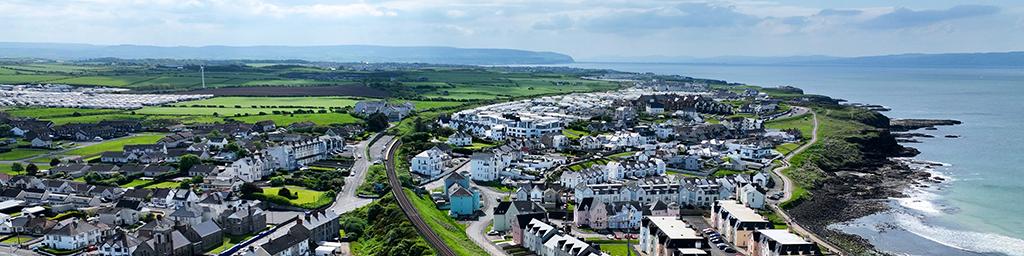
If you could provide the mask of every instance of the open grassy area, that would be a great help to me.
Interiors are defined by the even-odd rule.
[[[487,255],[487,252],[482,249],[469,239],[466,233],[466,226],[457,222],[449,216],[446,211],[436,209],[429,197],[421,197],[407,189],[403,189],[424,220],[442,239],[448,245],[454,250],[457,255]]]
[[[590,135],[590,133],[586,131],[577,130],[571,129],[562,129],[562,134],[568,138],[574,140],[578,139],[584,136]]]
[[[295,123],[309,121],[319,125],[338,124],[353,124],[362,122],[363,121],[349,114],[335,113],[324,113],[322,114],[303,114],[281,115],[250,116],[240,117],[232,117],[232,119],[243,122],[252,123],[258,122],[264,120],[270,120],[274,121],[276,125],[283,126]]]
[[[773,129],[796,129],[800,131],[802,136],[804,140],[810,139],[813,128],[813,117],[809,114],[805,114],[800,116],[778,119],[770,121],[765,124],[766,128]]]
[[[606,158],[600,158],[598,159],[591,160],[583,162],[582,162],[568,166],[567,168],[570,170],[575,171],[579,171],[590,167],[596,164],[597,165],[602,165],[606,164],[611,161],[610,159]]]
[[[225,235],[221,245],[207,252],[209,254],[217,254],[222,252],[234,246],[255,236],[255,234],[248,234],[246,235],[242,235],[238,236],[232,235]]]
[[[779,216],[773,211],[759,211],[759,214],[766,218],[768,220],[773,224],[775,230],[776,229],[788,229],[788,225],[783,218]]]
[[[149,189],[166,188],[177,188],[181,187],[179,182],[169,181],[164,181],[158,183],[152,184],[145,187],[143,187]],[[134,183],[135,181],[131,182]],[[130,184],[132,183],[127,183]]]
[[[48,150],[42,149],[15,148],[8,152],[0,153],[0,161],[20,160],[23,159],[40,155],[48,152]]]
[[[149,182],[149,180],[135,179],[130,182],[122,185],[120,185],[120,187],[125,188],[133,188],[137,186],[143,185]]]
[[[636,240],[629,240],[627,245],[627,240],[587,240],[588,242],[592,242],[596,244],[600,245],[601,251],[606,252],[613,256],[640,255],[637,251],[633,250],[628,247],[632,245],[635,246],[639,242]],[[632,251],[631,254],[627,252]]]
[[[783,155],[786,155],[795,150],[799,148],[802,145],[795,143],[785,143],[777,146],[775,148],[776,151]]]
[[[321,196],[324,192],[309,190],[302,187],[294,186],[286,186],[292,193],[297,195],[297,199],[289,199],[292,203],[297,205],[311,203],[316,202]],[[262,193],[269,195],[276,195],[281,188],[282,187],[268,187],[263,189],[265,191]]]
[[[28,242],[34,239],[35,239],[35,237],[24,235],[20,235],[18,236],[11,236],[6,238],[2,240],[0,240],[0,243],[12,245],[21,244]]]
[[[165,136],[164,134],[154,133],[144,133],[116,139],[114,139],[105,141],[95,144],[75,149],[64,153],[66,155],[76,155],[84,157],[88,157],[101,154],[102,152],[111,151],[121,151],[125,145],[138,144],[151,144],[155,143],[160,139]]]

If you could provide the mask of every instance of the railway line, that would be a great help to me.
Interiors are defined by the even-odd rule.
[[[402,189],[402,185],[398,178],[394,161],[396,148],[401,145],[401,140],[395,140],[388,145],[385,156],[385,164],[388,178],[391,189],[402,210],[420,234],[430,245],[436,251],[438,255],[451,256],[456,256],[454,252],[425,222]]]

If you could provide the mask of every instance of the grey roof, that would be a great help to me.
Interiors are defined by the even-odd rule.
[[[90,232],[94,231],[99,228],[84,221],[74,220],[69,223],[63,226],[53,230],[47,234],[54,235],[69,236],[73,236],[82,233]]]
[[[217,232],[222,230],[216,223],[211,220],[208,221],[192,226],[196,233],[202,237],[206,237],[212,235]]]

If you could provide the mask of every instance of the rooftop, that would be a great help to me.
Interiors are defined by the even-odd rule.
[[[792,245],[807,244],[811,243],[799,236],[791,233],[787,230],[781,229],[770,229],[768,230],[758,230],[762,235],[766,236],[775,241],[781,244]]]
[[[721,207],[725,209],[730,215],[735,216],[739,220],[745,222],[750,222],[767,221],[760,215],[753,210],[734,200],[720,200],[718,202]]]
[[[650,221],[671,239],[700,239],[702,238],[697,232],[686,223],[673,217],[647,217]]]

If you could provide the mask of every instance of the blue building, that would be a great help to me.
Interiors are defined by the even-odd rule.
[[[457,172],[454,172],[445,179],[445,185],[450,204],[449,213],[452,216],[460,217],[465,216],[472,216],[480,207],[480,193],[477,189],[469,187],[469,180]]]

